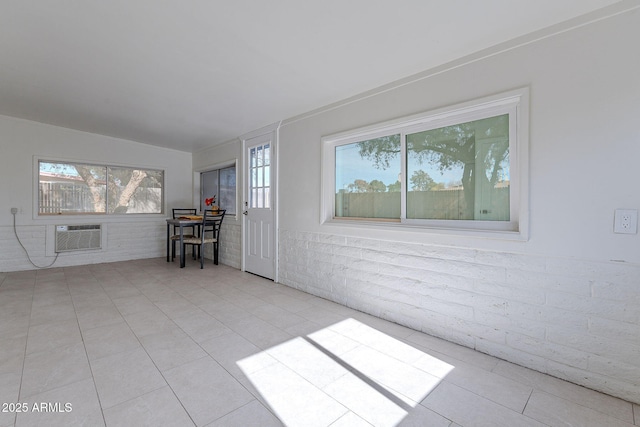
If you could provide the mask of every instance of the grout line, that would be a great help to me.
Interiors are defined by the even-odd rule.
[[[27,326],[27,330],[22,361],[22,367],[20,375],[20,384],[18,388],[18,394],[15,401],[20,402],[22,399],[22,389],[24,378],[24,373],[25,365],[27,354],[27,349],[29,337],[29,333],[31,324],[31,316],[33,308],[33,300],[35,292],[35,287],[37,276],[34,275],[33,282],[31,286],[31,307],[29,313],[29,320]],[[13,420],[14,426],[17,421],[17,411],[13,416]]]
[[[24,347],[24,354],[23,359],[20,386],[18,392],[18,399],[22,398],[21,393],[22,395],[22,385],[24,378],[24,369],[27,355],[27,351],[29,339],[29,335],[31,324],[31,317],[33,309],[33,302],[34,298],[35,290],[36,277],[34,277],[32,286],[31,295],[31,307],[29,313],[29,319],[27,327],[27,332]]]
[[[523,408],[521,413],[524,415],[524,413],[535,390],[536,389],[532,388],[528,398]]]
[[[191,363],[207,358],[209,358],[224,370],[239,384],[246,389],[243,385],[203,348],[199,342],[194,339],[191,335],[175,322],[176,321],[165,312],[140,289],[135,284],[129,282],[134,287],[159,310],[179,329],[200,348],[205,354],[205,356],[185,363],[176,367],[168,369],[167,371],[177,368],[186,364]],[[145,352],[155,367],[158,371],[176,399],[194,425],[194,426],[198,425],[167,379],[164,372],[160,369],[141,341],[139,336],[135,333],[124,316],[117,307],[125,322],[138,341],[141,347]],[[163,283],[162,286],[165,286],[175,292],[195,306],[203,313],[215,318],[205,311],[200,308],[179,292],[174,289],[170,286]],[[211,421],[213,422],[240,408],[237,408]],[[252,396],[253,396],[248,389],[247,391]],[[203,289],[202,286],[198,285]]]
[[[102,417],[103,422],[105,426],[107,425],[105,416],[104,409],[100,396],[98,392],[91,362],[88,356],[83,330],[80,326],[78,316],[78,314],[71,290],[65,275],[65,281],[74,310],[76,321],[82,340],[83,347],[85,352],[85,356],[91,373],[91,378],[93,386],[93,389],[95,393]],[[97,280],[97,278],[92,273],[92,277]],[[104,293],[104,287],[103,289],[101,284],[100,286]]]

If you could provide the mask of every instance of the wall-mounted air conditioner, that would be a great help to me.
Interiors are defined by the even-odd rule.
[[[101,249],[101,224],[93,224],[91,225],[57,225],[55,233],[55,252],[60,252]]]

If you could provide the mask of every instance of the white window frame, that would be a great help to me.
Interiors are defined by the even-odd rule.
[[[165,216],[166,184],[166,169],[162,168],[146,166],[136,166],[113,163],[105,163],[83,160],[67,159],[53,158],[55,157],[33,156],[34,187],[33,198],[33,215],[35,219],[57,218],[62,216],[79,218],[84,217],[94,217],[98,216],[107,217],[132,217],[136,216],[145,217],[149,217],[153,215],[160,216]],[[161,203],[160,201],[161,212],[145,213],[122,213],[108,212],[108,208],[103,212],[69,212],[47,213],[41,213],[40,199],[39,195],[40,187],[40,162],[51,163],[70,164],[87,165],[100,167],[104,167],[108,173],[108,168],[115,168],[134,169],[154,171],[162,173]],[[105,199],[105,203],[108,203],[108,195]]]
[[[337,134],[326,136],[321,139],[322,149],[322,179],[320,223],[324,225],[344,225],[373,227],[404,227],[450,234],[476,234],[509,239],[524,240],[528,239],[528,146],[529,88],[521,88],[512,91],[427,112]],[[415,133],[509,113],[510,221],[406,219],[406,134]],[[399,221],[335,217],[335,147],[384,136],[392,134],[401,134],[401,213]]]
[[[237,213],[237,208],[238,204],[237,200],[238,190],[238,186],[237,184],[238,180],[236,162],[234,162],[225,164],[227,166],[217,167],[201,171],[198,174],[200,199],[198,203],[201,212],[209,207],[203,205],[203,200],[207,197],[209,197],[213,195],[203,193],[202,175],[206,173],[214,172],[218,172],[218,191],[216,195],[215,193],[216,199],[214,205],[218,206],[222,209],[229,211],[230,209],[227,207],[220,206],[220,171],[228,169],[234,169],[236,176],[235,198],[234,211],[233,213],[229,212],[228,215],[231,216],[235,216]]]

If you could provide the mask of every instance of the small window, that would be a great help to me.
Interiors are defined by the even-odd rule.
[[[164,171],[157,170],[67,162],[39,161],[38,202],[38,215],[93,214],[159,214],[163,212],[163,203]]]
[[[526,118],[527,90],[519,90],[511,93],[390,122],[323,139],[323,222],[349,220],[370,223],[384,223],[393,222],[426,228],[461,229],[519,232],[524,235],[521,212],[525,206],[526,198],[522,197],[526,187],[519,185],[526,178],[527,128]]]
[[[265,144],[250,148],[249,159],[250,188],[249,195],[249,206],[252,208],[258,208],[271,209],[271,144]]]
[[[234,166],[217,169],[201,173],[201,210],[214,205],[226,210],[227,215],[236,215],[236,167]]]

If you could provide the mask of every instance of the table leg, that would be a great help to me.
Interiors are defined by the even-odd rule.
[[[167,225],[166,248],[167,262],[170,262],[170,226],[168,223]]]
[[[185,266],[185,258],[183,241],[184,237],[183,235],[183,231],[184,227],[180,226],[180,268],[184,268]]]

